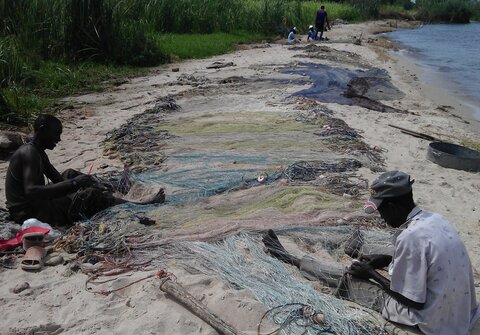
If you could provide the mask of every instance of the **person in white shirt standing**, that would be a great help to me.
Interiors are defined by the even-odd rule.
[[[399,228],[394,245],[394,257],[385,255],[365,255],[360,257],[360,262],[353,262],[348,271],[352,276],[366,280],[372,280],[380,285],[387,295],[384,304],[382,314],[388,320],[408,326],[416,326],[423,333],[429,335],[467,335],[480,315],[476,300],[472,267],[465,245],[448,221],[440,215],[422,210],[416,206],[413,200],[412,187],[413,181],[408,174],[398,171],[391,171],[383,174],[371,184],[371,197],[364,207],[367,214],[377,211],[390,227]],[[391,281],[374,270],[388,266]]]

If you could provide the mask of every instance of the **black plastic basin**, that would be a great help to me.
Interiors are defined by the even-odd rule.
[[[475,172],[480,171],[480,152],[466,147],[454,144],[441,142],[433,142],[428,145],[427,158],[431,161],[443,167]]]

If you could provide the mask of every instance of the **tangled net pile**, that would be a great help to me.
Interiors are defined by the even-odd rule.
[[[314,134],[320,137],[323,145],[333,151],[341,153],[351,154],[357,157],[366,158],[369,163],[377,169],[384,165],[384,159],[381,154],[382,148],[371,147],[362,141],[361,137],[356,130],[348,126],[346,122],[340,119],[332,117],[332,111],[317,104],[312,107],[312,103],[307,100],[300,99],[298,109],[302,111],[295,117],[296,121],[312,125],[318,125],[322,127],[321,131],[316,131]],[[308,110],[303,111],[304,107]]]
[[[212,196],[252,187],[271,184],[281,179],[285,179],[292,183],[309,182],[316,180],[319,176],[327,178],[313,183],[329,192],[341,195],[345,193],[355,196],[359,194],[361,189],[367,188],[365,183],[353,183],[348,181],[355,176],[347,173],[357,171],[362,165],[357,159],[338,159],[323,161],[298,161],[285,168],[280,167],[270,171],[248,168],[233,170],[222,170],[207,168],[186,169],[172,172],[155,171],[139,173],[132,172],[127,169],[120,174],[107,174],[97,177],[98,181],[109,189],[124,194],[134,194],[136,198],[141,198],[153,191],[153,185],[169,185],[173,191],[166,196],[166,204],[181,204]],[[128,191],[131,185],[144,185],[140,187]],[[344,193],[339,193],[340,188]]]
[[[154,107],[146,110],[146,111],[133,117],[128,122],[108,133],[106,139],[104,140],[105,154],[111,158],[120,158],[123,163],[131,167],[135,171],[143,171],[154,166],[159,166],[164,160],[163,147],[166,140],[174,137],[165,130],[158,129],[160,126],[165,114],[181,109],[170,96],[157,101]]]
[[[339,161],[333,162],[329,162],[315,161],[307,162],[303,161],[295,163],[286,168],[283,173],[286,178],[290,181],[298,180],[309,181],[313,180],[322,173],[344,172],[349,171],[355,171],[363,165],[360,162],[354,159],[340,159]]]
[[[196,262],[198,270],[207,273],[215,273],[236,286],[250,290],[260,302],[269,308],[275,308],[282,306],[294,305],[293,309],[288,310],[288,314],[297,309],[296,304],[312,306],[317,312],[321,312],[324,316],[325,322],[322,326],[313,323],[301,324],[297,322],[300,316],[290,322],[279,321],[281,325],[280,333],[285,334],[351,334],[374,335],[383,334],[382,327],[377,319],[361,308],[356,308],[344,301],[319,292],[306,282],[296,278],[284,264],[265,254],[259,246],[259,241],[247,234],[241,234],[226,239],[222,243],[210,244],[203,242],[196,242],[189,244],[189,248],[201,257],[201,262]]]

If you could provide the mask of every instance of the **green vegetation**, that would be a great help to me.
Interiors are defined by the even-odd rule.
[[[162,47],[163,52],[177,57],[181,59],[187,59],[204,58],[233,51],[238,44],[246,43],[268,39],[270,37],[261,33],[236,32],[231,33],[218,32],[209,34],[176,34],[172,33],[162,34],[155,37],[156,43]]]
[[[480,13],[480,9],[477,2],[465,0],[417,0],[417,18],[426,22],[436,22],[459,23],[468,23],[474,15],[476,9],[477,17]]]
[[[24,124],[45,108],[51,107],[54,100],[61,96],[99,89],[107,85],[104,81],[139,72],[138,67],[152,66],[169,61],[171,56],[183,59],[205,57],[234,50],[235,45],[277,36],[284,36],[290,27],[295,26],[303,33],[314,22],[314,16],[320,5],[325,5],[332,23],[337,18],[353,22],[382,17],[408,18],[415,17],[428,21],[467,22],[472,17],[480,18],[480,3],[467,0],[418,0],[415,6],[408,0],[339,0],[325,3],[305,0],[69,0],[0,0],[0,122]]]
[[[416,13],[411,6],[404,4],[386,4],[388,5],[383,5],[379,7],[379,15],[378,13],[379,18],[392,19],[400,19],[415,20]]]

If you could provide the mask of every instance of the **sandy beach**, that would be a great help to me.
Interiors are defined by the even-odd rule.
[[[60,171],[69,168],[100,174],[122,170],[125,163],[130,165],[140,181],[152,191],[164,186],[168,203],[158,207],[125,207],[98,218],[102,225],[120,227],[143,241],[132,244],[137,263],[149,259],[148,267],[107,278],[116,280],[87,286],[87,279],[100,279],[72,267],[74,261],[32,273],[17,268],[0,270],[0,299],[3,313],[1,334],[217,334],[214,329],[161,291],[155,273],[163,268],[172,273],[186,290],[220,317],[245,334],[257,334],[257,326],[265,312],[271,308],[248,283],[230,282],[230,273],[208,263],[208,256],[229,250],[222,240],[238,236],[234,243],[248,256],[250,239],[261,248],[261,234],[268,229],[278,229],[281,241],[298,256],[309,254],[325,259],[332,257],[315,243],[309,244],[308,229],[348,226],[381,233],[378,216],[366,217],[361,208],[369,193],[365,181],[371,181],[384,170],[403,170],[415,178],[414,197],[419,207],[444,215],[456,228],[467,247],[476,275],[477,299],[480,300],[480,221],[479,210],[480,174],[440,167],[426,159],[428,141],[404,134],[389,124],[424,133],[452,143],[478,142],[480,126],[465,106],[418,81],[418,69],[404,59],[394,58],[391,43],[376,33],[395,29],[392,22],[380,21],[361,24],[335,25],[327,35],[330,40],[325,43],[307,43],[304,35],[300,43],[293,46],[281,41],[240,46],[237,52],[205,59],[169,64],[154,69],[148,76],[135,78],[108,91],[63,99],[65,109],[58,115],[64,124],[62,140],[53,152],[48,152],[51,162]],[[314,80],[308,73],[316,66],[335,74],[358,70],[382,74],[382,86],[369,94],[395,112],[379,112],[354,104],[327,102],[300,93],[310,89]],[[316,174],[310,178],[285,180],[285,172],[296,162],[317,162]],[[341,143],[321,134],[337,127],[355,134],[353,142]],[[331,292],[313,281],[309,283],[294,267],[286,267],[285,272],[297,281],[327,293]],[[112,290],[149,276],[149,278],[110,294],[93,294],[95,290]],[[28,282],[31,287],[18,294],[11,290],[21,282]],[[140,215],[156,221],[152,227],[137,223]],[[8,162],[0,162],[0,174],[3,181]],[[275,329],[272,320],[267,320],[263,331]],[[342,180],[341,188],[332,184],[331,180]],[[228,66],[208,69],[216,62]],[[318,162],[334,162],[334,172],[330,166]],[[4,186],[2,182],[0,196],[4,203]],[[357,311],[355,317],[372,317]],[[295,227],[307,227],[305,231],[295,232]],[[271,278],[272,292],[277,279]],[[128,196],[138,198],[133,189]],[[122,129],[127,135],[117,136]],[[291,292],[292,303],[297,295]]]

